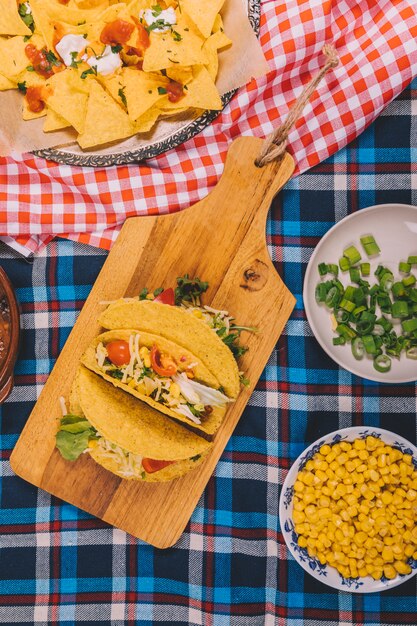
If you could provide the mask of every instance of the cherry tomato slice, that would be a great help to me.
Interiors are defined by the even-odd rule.
[[[177,371],[177,366],[172,358],[167,355],[162,355],[155,343],[151,350],[150,356],[151,362],[152,367],[155,372],[161,376],[166,376],[168,377],[174,375]]]
[[[131,356],[128,342],[121,340],[116,340],[111,342],[106,345],[106,349],[108,354],[108,359],[115,365],[120,366],[129,364]]]
[[[156,472],[174,463],[173,461],[166,461],[156,460],[148,458],[142,458],[142,466],[145,472],[149,474]]]
[[[171,306],[175,305],[175,296],[174,291],[172,288],[168,288],[160,293],[157,297],[154,298],[154,301],[160,302],[164,304],[173,305]]]

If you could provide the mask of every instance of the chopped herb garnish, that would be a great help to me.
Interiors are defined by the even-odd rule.
[[[80,22],[79,21],[78,26],[86,24],[86,20],[84,20]],[[86,38],[86,35],[83,35],[84,38]]]
[[[28,7],[26,3],[23,3],[19,5],[18,12],[22,20],[31,31],[34,32],[35,26],[33,17],[32,13],[28,12]]]
[[[50,64],[58,67],[59,65],[60,67],[61,63],[54,53],[50,50],[45,52],[45,57]]]
[[[74,51],[70,53],[71,58],[71,62],[70,67],[77,69],[78,65],[83,62],[80,60],[77,61],[78,52],[76,51]]]
[[[200,459],[201,458],[201,454],[198,454],[192,457],[191,458],[192,461],[196,461]]]
[[[32,35],[26,35],[23,40],[25,43],[31,39]]]
[[[195,305],[200,303],[200,297],[208,288],[208,282],[201,281],[198,277],[190,278],[188,274],[186,274],[182,277],[177,277],[177,286],[175,290],[175,302],[178,306],[182,301],[189,302]]]
[[[141,473],[141,477],[144,481],[146,478],[146,474],[143,470]]]
[[[165,290],[163,289],[165,288],[161,287],[154,290],[153,294],[155,298]]]
[[[171,31],[174,41],[176,41],[178,42],[182,40],[182,36],[176,31],[172,29],[171,30]]]
[[[96,66],[92,66],[91,68],[82,72],[80,76],[81,79],[86,79],[89,74],[96,75],[97,75],[97,68]]]
[[[18,82],[17,85],[18,89],[21,93],[26,94],[27,92],[27,90],[26,81],[22,82]]]
[[[111,52],[115,54],[120,52],[123,48],[123,46],[119,44],[112,46],[111,47]]]
[[[152,13],[152,14],[154,17],[158,17],[161,13],[162,11],[162,7],[158,4],[151,7]]]
[[[244,373],[240,373],[239,377],[240,381],[240,382],[243,386],[248,387],[250,383],[250,381],[249,379],[245,377]]]
[[[172,63],[177,64],[180,62],[175,60],[174,60],[169,57],[168,58],[168,60]]]
[[[126,97],[124,93],[125,87],[123,87],[119,89],[118,92],[119,97],[125,107],[127,107],[127,102]]]
[[[161,95],[167,94],[167,89],[163,87],[159,86],[158,89],[158,94]]]
[[[139,300],[143,300],[146,299],[149,292],[147,288],[143,288],[139,294]]]
[[[27,65],[26,70],[30,72],[34,72],[35,70],[33,66],[28,66]]]

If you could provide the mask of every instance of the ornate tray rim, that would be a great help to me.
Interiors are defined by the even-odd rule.
[[[223,94],[222,99],[223,107],[221,111],[207,110],[200,116],[172,135],[162,140],[140,148],[134,151],[128,151],[117,154],[82,155],[51,148],[38,150],[31,152],[36,156],[60,163],[74,166],[103,167],[136,163],[151,158],[175,148],[198,134],[211,123],[224,109],[230,101],[237,90]],[[261,0],[248,0],[248,17],[252,27],[257,36],[259,35],[261,8]]]

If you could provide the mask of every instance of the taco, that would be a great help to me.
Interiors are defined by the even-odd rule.
[[[157,411],[120,390],[112,388],[103,379],[84,367],[80,366],[70,397],[70,411],[61,420],[60,427],[57,433],[57,447],[64,458],[73,462],[83,453],[89,454],[99,465],[124,479],[151,482],[162,482],[172,480],[184,475],[199,465],[210,451],[212,444],[176,424]]]
[[[201,317],[191,314],[188,310],[180,306],[172,306],[159,301],[146,300],[120,300],[113,303],[105,310],[99,318],[99,323],[107,330],[126,329],[133,329],[154,334],[167,339],[188,350],[195,355],[207,369],[215,375],[225,394],[230,398],[234,399],[238,396],[240,388],[239,371],[236,361],[231,350],[221,339],[214,329],[207,324]]]
[[[196,356],[183,347],[160,336],[135,330],[117,330],[104,333],[97,337],[81,358],[83,365],[117,387],[121,389],[207,438],[212,438],[222,422],[230,399],[220,389],[220,383],[216,378]]]

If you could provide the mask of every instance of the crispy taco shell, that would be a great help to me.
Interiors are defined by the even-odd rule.
[[[200,359],[183,347],[162,337],[136,330],[118,330],[104,333],[98,336],[81,357],[82,364],[116,387],[126,392],[176,421],[181,423],[191,430],[209,439],[216,433],[224,418],[226,411],[226,406],[220,407],[213,407],[211,414],[201,418],[201,424],[196,424],[186,417],[146,395],[104,372],[97,362],[96,355],[96,348],[100,342],[106,344],[115,340],[123,340],[128,342],[131,334],[140,333],[140,347],[145,346],[150,349],[155,344],[163,351],[173,356],[179,366],[179,371],[185,371],[187,364],[197,364],[193,368],[196,380],[214,389],[218,389],[220,385],[217,380]]]
[[[167,482],[183,476],[197,467],[204,461],[209,451],[206,451],[197,457],[176,462],[154,473],[146,474],[145,478],[138,476],[131,476],[127,477],[120,473],[120,469],[115,460],[103,456],[101,448],[95,448],[90,451],[90,457],[105,469],[117,475],[126,480],[132,480],[149,483],[150,482]]]
[[[76,379],[76,391],[80,408],[91,425],[107,440],[134,454],[157,460],[174,461],[183,461],[199,454],[203,454],[211,448],[211,443],[189,431],[146,404],[110,385],[99,376],[80,365]]]
[[[214,374],[227,395],[231,398],[236,398],[239,393],[240,386],[238,366],[231,351],[206,323],[179,307],[146,300],[125,301],[121,300],[110,305],[99,317],[100,324],[105,328],[110,330],[123,329],[135,329],[155,334],[172,341],[188,350],[197,356],[210,372]]]

